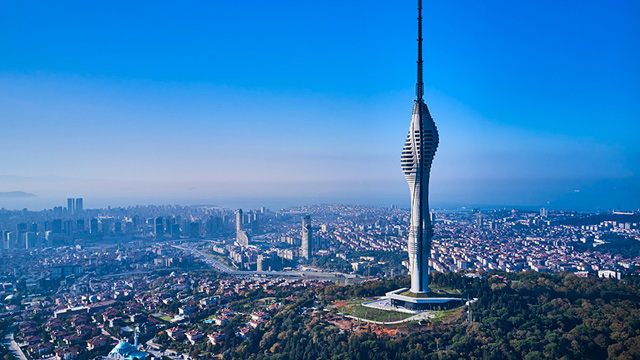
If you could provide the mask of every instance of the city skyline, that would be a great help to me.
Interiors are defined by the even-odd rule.
[[[0,172],[0,192],[24,191],[36,197],[0,196],[0,207],[40,209],[57,205],[68,196],[84,196],[90,208],[145,203],[216,204],[232,207],[284,206],[333,202],[409,206],[403,177],[397,166],[397,148],[405,134],[406,99],[412,95],[413,29],[406,22],[415,6],[395,6],[382,2],[326,3],[319,6],[295,3],[269,4],[161,5],[153,9],[113,3],[107,8],[89,4],[47,5],[26,8],[23,4],[3,4],[0,70],[0,114],[5,140],[0,145],[4,167]],[[425,93],[446,142],[441,143],[432,181],[433,206],[516,206],[588,209],[637,208],[640,201],[638,126],[638,93],[637,4],[578,3],[548,4],[431,4],[424,23],[430,34]]]
[[[0,4],[0,220],[0,360],[63,360],[484,359],[631,359],[640,357],[640,131],[640,23],[640,2],[480,2],[374,1],[278,2],[79,2]]]

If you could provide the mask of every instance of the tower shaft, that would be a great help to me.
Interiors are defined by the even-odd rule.
[[[415,293],[424,293],[429,291],[428,284],[428,261],[430,254],[433,234],[428,201],[429,179],[431,166],[439,141],[438,131],[423,98],[422,25],[422,1],[418,0],[418,52],[416,94],[409,133],[406,139],[401,158],[401,166],[409,186],[411,197],[411,219],[408,242],[408,250],[411,279],[411,291]]]

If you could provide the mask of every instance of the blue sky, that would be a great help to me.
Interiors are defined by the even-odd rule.
[[[139,203],[212,203],[230,206],[276,206],[333,201],[408,206],[408,189],[400,171],[399,154],[408,129],[415,82],[416,1],[288,1],[239,2],[0,2],[0,191],[24,191],[38,195],[33,198],[0,198],[0,208],[40,208],[62,203],[66,196],[84,196],[87,207]],[[441,141],[432,172],[431,196],[434,206],[542,206],[585,209],[640,208],[640,24],[640,3],[632,1],[459,2],[425,2],[425,97],[440,131]]]

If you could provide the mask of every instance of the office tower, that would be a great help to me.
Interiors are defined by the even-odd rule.
[[[94,235],[98,234],[99,230],[98,229],[98,221],[96,218],[92,218],[90,221],[90,232],[93,236]]]
[[[18,223],[16,227],[17,232],[19,235],[27,232],[27,224],[25,223]]]
[[[306,259],[310,259],[313,249],[313,244],[311,224],[311,220],[310,215],[307,215],[302,218],[302,238],[300,250],[300,256]]]
[[[401,156],[401,167],[410,188],[411,200],[411,217],[408,241],[409,264],[411,276],[411,286],[410,291],[414,293],[424,293],[429,292],[428,283],[428,260],[430,255],[433,232],[429,214],[428,191],[430,171],[432,163],[439,141],[438,131],[423,98],[424,89],[423,78],[422,40],[422,7],[421,0],[419,0],[418,25],[418,50],[416,96],[414,103],[410,127]]]
[[[191,221],[189,225],[189,234],[191,238],[199,238],[200,236],[201,223],[198,221]]]
[[[76,222],[76,230],[79,232],[84,232],[85,230],[85,224],[84,219],[78,219]]]
[[[67,235],[71,235],[73,232],[73,221],[71,220],[65,220],[63,223],[63,233]]]
[[[83,198],[76,198],[75,201],[75,213],[81,213],[83,210]]]
[[[214,216],[210,216],[207,220],[205,224],[205,229],[208,237],[209,236],[213,236],[218,233],[221,227],[221,221],[220,217]]]
[[[112,218],[101,218],[100,222],[102,227],[101,230],[103,234],[112,234],[114,229],[114,219]]]
[[[253,215],[253,219],[251,222],[251,230],[253,234],[258,234],[256,233],[260,232],[260,220],[258,214],[258,212],[254,212]]]
[[[163,218],[161,217],[157,217],[154,221],[154,230],[156,238],[162,238],[164,235],[164,227]]]
[[[73,214],[74,212],[74,199],[72,198],[68,198],[67,201],[67,210],[69,214]]]
[[[6,237],[6,249],[14,249],[16,246],[17,241],[16,234],[15,232],[7,232],[5,233]]]
[[[242,230],[240,230],[237,235],[237,243],[242,247],[248,247],[250,240],[250,238],[246,231]]]
[[[8,244],[6,239],[7,237],[7,231],[0,231],[0,251],[3,250],[7,250],[8,248]]]
[[[52,222],[52,226],[51,231],[56,234],[62,233],[62,220],[60,219],[54,219]]]
[[[242,230],[243,214],[241,209],[237,209],[239,210],[236,210],[236,240],[239,244],[240,242],[240,234]]]
[[[26,233],[25,234],[25,249],[32,249],[36,247],[36,243],[37,239],[36,233],[32,232],[28,232]]]
[[[170,236],[173,236],[172,229],[173,229],[172,225],[175,220],[173,217],[169,216],[168,215],[165,219],[165,228],[167,232]]]
[[[260,272],[260,271],[264,271],[264,256],[261,254],[257,256],[257,265],[256,270]]]
[[[128,234],[133,234],[135,230],[134,223],[131,221],[126,221],[125,224],[125,233]]]
[[[540,211],[540,215],[541,217],[546,218],[548,215],[548,210],[545,208],[541,208]]]
[[[176,223],[174,223],[172,224],[171,235],[173,239],[178,239],[181,235],[181,231],[180,224]]]

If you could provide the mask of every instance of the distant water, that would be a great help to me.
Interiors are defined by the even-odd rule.
[[[430,204],[432,208],[440,208],[453,209],[462,207],[488,209],[497,208],[512,208],[535,209],[542,207],[553,209],[568,209],[582,211],[603,211],[615,209],[628,210],[640,210],[640,180],[630,179],[619,179],[592,181],[568,180],[551,181],[531,179],[526,181],[477,181],[441,182],[430,185]],[[394,205],[404,209],[410,206],[408,189],[404,183],[385,186],[372,184],[352,191],[326,191],[314,193],[314,188],[310,187],[308,193],[297,195],[247,196],[161,196],[107,197],[103,196],[83,195],[85,208],[125,207],[139,205],[214,205],[230,208],[258,208],[263,206],[272,209],[286,208],[294,206],[330,203],[355,204],[386,207]],[[31,197],[0,197],[0,208],[39,210],[56,206],[66,207],[66,195],[48,195]]]

